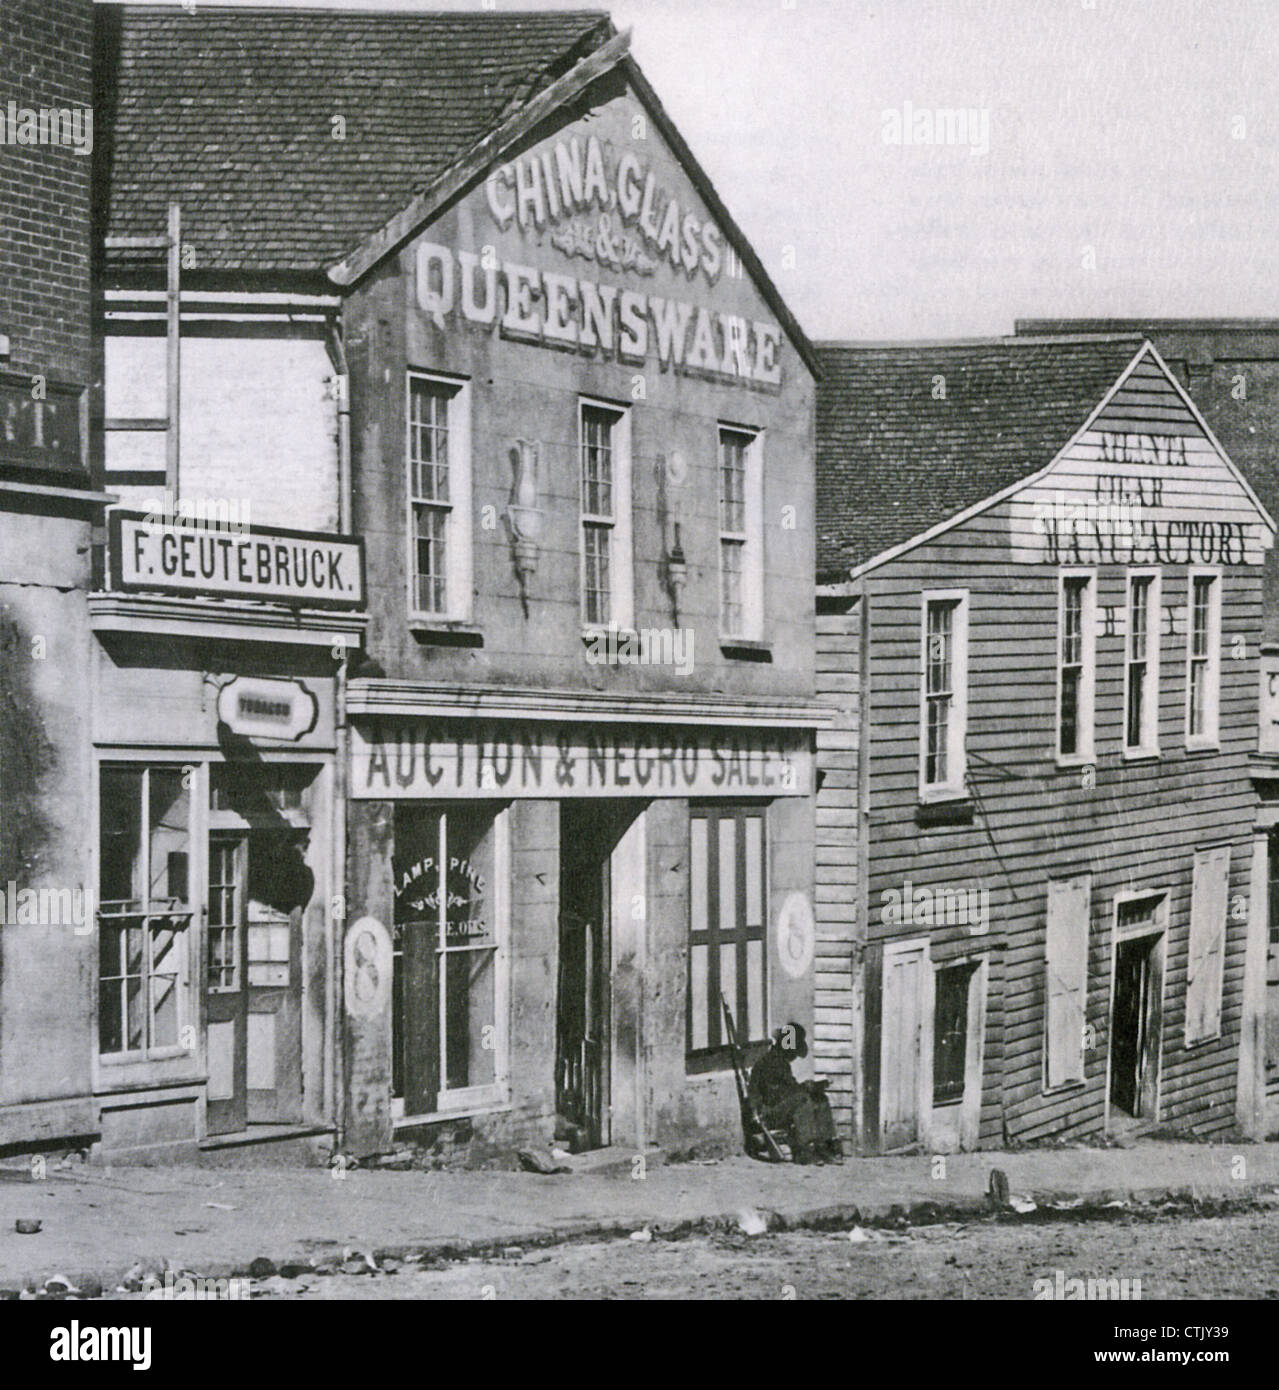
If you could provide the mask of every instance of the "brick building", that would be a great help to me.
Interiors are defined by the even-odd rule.
[[[0,884],[4,897],[0,942],[0,1149],[69,1139],[87,1143],[95,1122],[85,1022],[94,1009],[90,839],[91,767],[86,736],[91,698],[84,676],[91,646],[84,600],[91,581],[91,543],[106,499],[91,484],[88,422],[94,366],[91,344],[90,267],[93,6],[89,0],[11,0],[0,13],[0,461]]]
[[[812,452],[813,351],[604,14],[450,15],[125,5],[98,7],[98,399],[89,474],[115,503],[95,548],[92,592],[78,598],[94,700],[82,726],[81,831],[100,911],[76,949],[83,1009],[60,1011],[93,1099],[84,1123],[102,1154],[141,1160],[220,1155],[253,1144],[306,1160],[337,1148],[367,1156],[416,1139],[476,1159],[567,1127],[583,1146],[735,1143],[741,1135],[721,995],[752,1046],[787,1021],[813,1026],[813,799]]]

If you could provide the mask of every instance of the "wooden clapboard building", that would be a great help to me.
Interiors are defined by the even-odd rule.
[[[1255,796],[1247,767],[1256,739],[1263,564],[1274,524],[1153,347],[1139,337],[1114,335],[904,346],[825,345],[818,401],[818,686],[838,713],[835,728],[819,736],[817,1066],[849,1069],[845,1117],[864,1151],[968,1147],[1158,1127],[1222,1133],[1237,1124],[1240,1038],[1258,1025],[1244,973],[1258,970],[1251,877]]]

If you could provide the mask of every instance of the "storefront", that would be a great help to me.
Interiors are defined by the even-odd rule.
[[[1265,887],[1254,773],[1262,628],[1262,570],[1275,525],[1151,345],[1136,337],[825,348],[819,451],[821,560],[820,681],[838,720],[819,750],[819,925],[848,942],[848,965],[818,1001],[847,1020],[830,1053],[854,1062],[849,1118],[866,1152],[948,1149],[1175,1129],[1201,1135],[1259,1131],[1254,1081],[1265,994]],[[916,412],[945,394],[946,430],[921,424]],[[861,511],[845,510],[839,500],[861,495]],[[877,484],[892,465],[893,490]]]
[[[178,524],[151,524],[117,511],[112,518],[112,589],[92,596],[97,916],[98,949],[95,1085],[102,1157],[160,1161],[266,1140],[303,1145],[333,1134],[334,953],[340,930],[341,791],[336,784],[337,655],[359,646],[362,573],[360,543],[340,537],[256,529],[226,533]],[[338,605],[320,610],[311,590],[333,572],[351,580]]]
[[[352,1027],[356,1113],[415,1138],[440,1130],[451,1117],[465,1117],[496,1148],[541,1132],[554,1115],[581,1148],[727,1138],[737,1125],[721,995],[746,1039],[765,1039],[769,1022],[811,1021],[811,733],[802,710],[760,707],[752,725],[743,711],[720,712],[711,727],[664,723],[603,701],[593,722],[569,722],[531,706],[520,720],[390,716],[375,683],[358,683],[353,699],[352,844],[364,871],[361,960],[389,965],[389,986],[376,1009],[371,988]]]
[[[448,1162],[510,1161],[512,1148],[559,1137],[574,1148],[739,1147],[741,1132],[723,1000],[753,1055],[787,1021],[814,1028],[812,737],[825,715],[814,705],[812,559],[812,349],[618,38],[602,42],[458,168],[331,272],[345,294],[342,331],[349,361],[354,525],[369,544],[369,630],[365,661],[350,673],[351,761],[344,992],[345,1148],[362,1157],[413,1142]]]

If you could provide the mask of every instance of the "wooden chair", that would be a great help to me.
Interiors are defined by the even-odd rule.
[[[782,1148],[784,1133],[779,1129],[771,1129],[765,1124],[749,1091],[749,1080],[744,1053],[739,1042],[735,1022],[726,998],[721,992],[721,1001],[728,1043],[733,1064],[746,1150],[749,1156],[769,1162],[786,1162],[786,1156]]]

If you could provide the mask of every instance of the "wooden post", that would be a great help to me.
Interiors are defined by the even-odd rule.
[[[175,202],[169,204],[168,217],[166,363],[167,381],[166,487],[175,509],[178,501],[179,483],[180,407],[180,287],[181,265],[181,207]]]

